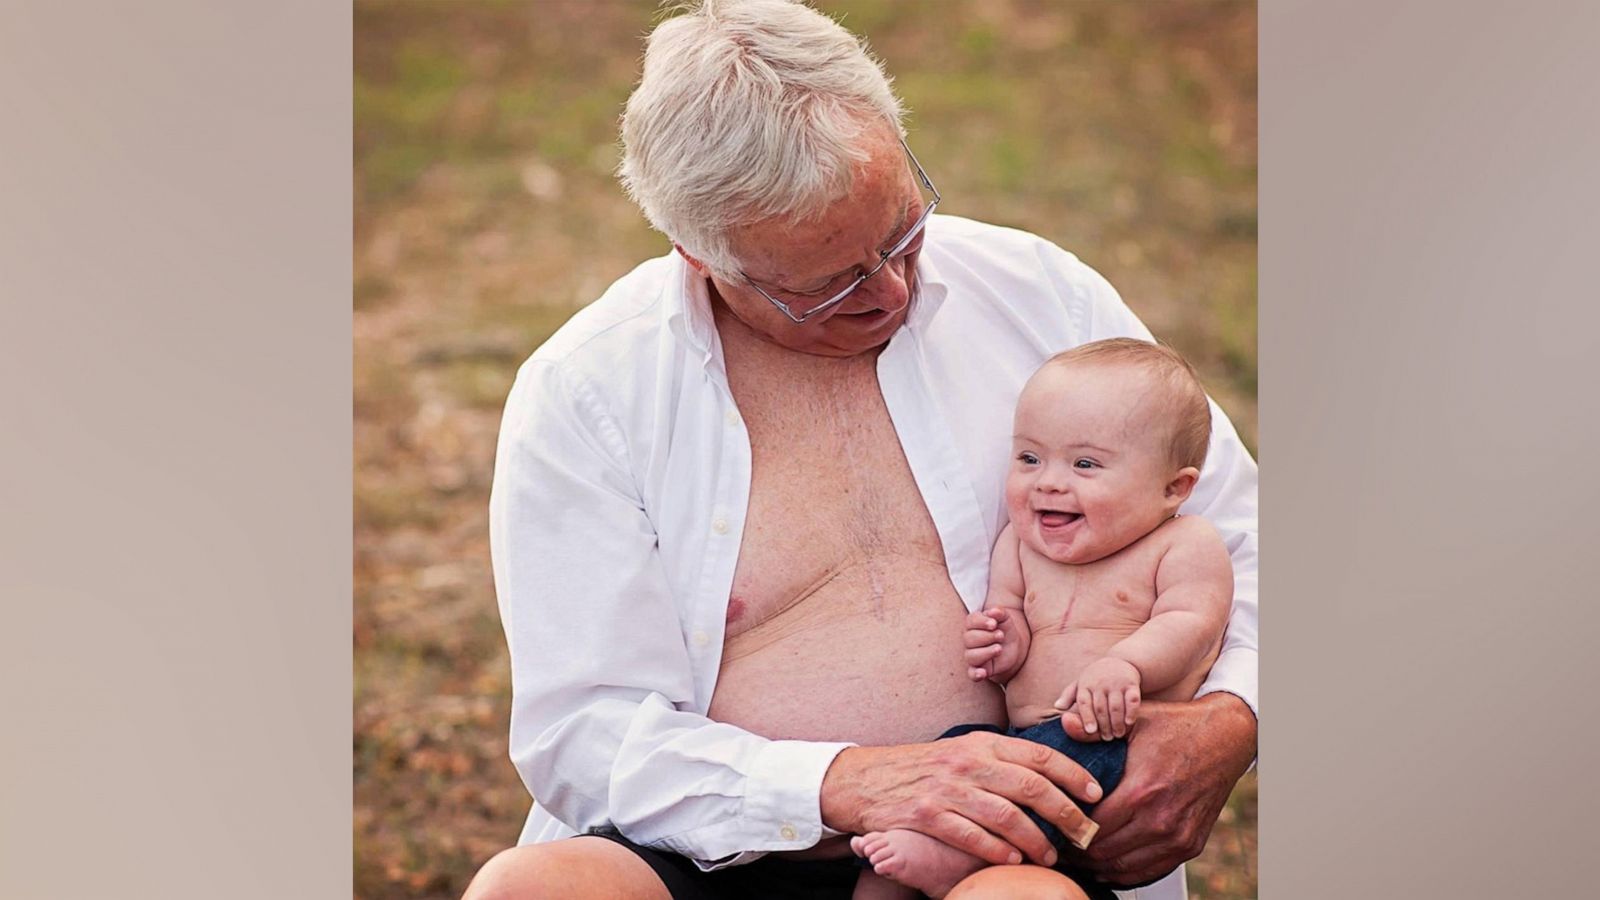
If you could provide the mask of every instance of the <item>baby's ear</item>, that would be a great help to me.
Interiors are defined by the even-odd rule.
[[[1195,467],[1190,466],[1180,469],[1169,481],[1164,488],[1164,497],[1174,511],[1188,499],[1199,477],[1199,470]]]

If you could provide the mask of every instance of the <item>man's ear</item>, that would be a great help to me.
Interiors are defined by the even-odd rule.
[[[695,272],[703,277],[712,277],[709,269],[704,263],[688,253],[677,243],[673,241],[672,246],[685,260],[690,267],[695,270]]]
[[[1199,477],[1199,471],[1196,467],[1188,466],[1179,470],[1166,485],[1164,491],[1164,497],[1170,507],[1174,511],[1188,499]]]

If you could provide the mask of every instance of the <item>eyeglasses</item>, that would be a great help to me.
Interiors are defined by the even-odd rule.
[[[920,249],[920,238],[928,220],[940,202],[941,196],[906,143],[902,139],[901,144],[911,162],[919,181],[932,195],[932,199],[927,202],[920,216],[891,249],[879,252],[880,262],[869,271],[858,270],[852,281],[827,300],[798,313],[787,303],[770,293],[744,272],[740,271],[741,277],[795,324],[802,324],[812,317],[843,302],[849,295],[884,268],[890,261]],[[807,295],[790,293],[798,299]]]

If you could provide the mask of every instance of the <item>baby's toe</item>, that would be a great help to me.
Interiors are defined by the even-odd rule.
[[[891,852],[884,855],[881,861],[875,860],[873,864],[875,872],[881,876],[897,880],[906,873],[906,862],[904,858]]]

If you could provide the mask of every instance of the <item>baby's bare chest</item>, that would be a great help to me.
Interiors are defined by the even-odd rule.
[[[1023,549],[1022,562],[1025,590],[1025,613],[1034,635],[1049,635],[1083,630],[1131,633],[1150,618],[1156,598],[1156,567],[1160,556],[1148,553],[1122,553],[1085,565],[1070,565],[1058,563]]]

